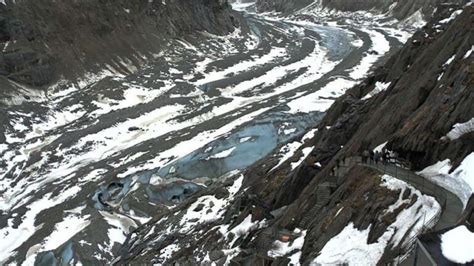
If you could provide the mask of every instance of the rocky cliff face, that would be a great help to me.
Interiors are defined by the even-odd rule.
[[[139,66],[162,49],[168,38],[181,36],[199,31],[207,31],[218,34],[232,31],[235,23],[230,13],[227,1],[218,0],[192,1],[179,0],[153,1],[144,0],[136,1],[101,1],[89,0],[83,1],[21,0],[13,1],[7,0],[4,5],[0,3],[0,40],[3,52],[0,58],[0,78],[7,78],[16,82],[33,86],[42,86],[50,84],[60,78],[73,79],[89,72],[95,73],[104,69],[110,69],[117,72],[128,73],[134,68]]]
[[[314,262],[327,243],[347,227],[354,235],[367,232],[364,244],[376,246],[385,242],[377,252],[379,264],[387,264],[397,257],[404,242],[395,240],[408,238],[409,234],[398,229],[395,225],[404,208],[420,209],[419,200],[430,201],[411,189],[394,189],[382,184],[378,173],[364,167],[356,167],[336,178],[332,172],[338,161],[383,145],[411,163],[414,170],[421,169],[445,158],[451,159],[456,165],[474,150],[474,137],[471,130],[455,138],[445,137],[455,124],[464,123],[474,117],[472,106],[474,98],[473,91],[474,71],[472,58],[473,28],[473,6],[444,5],[439,7],[432,21],[422,30],[416,33],[399,52],[361,84],[351,89],[333,105],[315,133],[291,159],[274,169],[279,160],[272,155],[262,160],[235,181],[215,184],[183,204],[158,217],[152,222],[134,232],[125,243],[117,260],[124,263],[163,262],[193,263],[204,261],[222,264],[231,261],[250,264],[263,262],[281,264],[300,262],[304,265]],[[306,147],[315,147],[301,165],[293,170],[292,163],[299,161]],[[191,234],[180,234],[182,225],[196,224]],[[224,219],[211,219],[222,212],[214,208],[218,202],[219,209],[226,208]],[[432,210],[440,207],[431,201]],[[242,186],[246,188],[239,193],[234,192]],[[357,240],[350,244],[357,250]],[[386,232],[396,231],[387,238]],[[186,245],[181,244],[183,238]]]
[[[472,59],[469,52],[473,41],[472,28],[472,7],[466,7],[453,23],[432,23],[426,26],[423,31],[417,32],[401,51],[394,56],[381,68],[375,71],[375,75],[351,90],[334,105],[328,113],[319,133],[331,139],[341,139],[333,142],[327,140],[323,142],[344,145],[343,151],[355,153],[367,145],[371,147],[388,141],[387,147],[402,154],[413,163],[416,169],[422,168],[442,157],[448,157],[457,162],[473,149],[471,136],[467,134],[448,145],[444,137],[454,124],[469,121],[474,114],[470,105],[473,95],[472,85],[473,77]],[[367,100],[364,96],[375,89],[377,82],[389,84],[387,90]],[[324,130],[324,126],[331,126],[330,130]],[[447,12],[452,12],[453,8],[446,8]],[[442,16],[449,16],[445,12]]]

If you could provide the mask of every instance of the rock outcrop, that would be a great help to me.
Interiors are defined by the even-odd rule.
[[[163,48],[169,38],[182,36],[200,31],[206,31],[217,34],[225,33],[233,30],[236,22],[233,18],[227,1],[217,0],[170,0],[156,1],[150,0],[128,1],[122,0],[118,1],[20,0],[6,0],[4,4],[0,3],[0,40],[3,52],[0,58],[0,79],[7,79],[31,86],[40,87],[53,83],[60,78],[73,79],[87,73],[96,73],[104,69],[110,69],[117,72],[128,73],[135,68],[140,66]]]
[[[294,0],[290,1],[280,0],[259,0],[256,2],[257,8],[258,10],[263,12],[264,11],[268,11],[287,12],[291,12],[305,7],[313,3],[315,1],[311,0]]]

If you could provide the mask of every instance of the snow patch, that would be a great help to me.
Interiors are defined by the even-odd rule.
[[[449,18],[444,19],[440,21],[438,22],[442,24],[448,23],[455,19],[458,15],[462,13],[463,10],[461,9],[459,10],[457,10],[453,12]]]
[[[362,231],[355,228],[352,222],[344,228],[338,235],[333,238],[325,245],[320,254],[313,262],[317,264],[328,265],[340,265],[344,264],[355,265],[374,265],[379,261],[382,256],[388,240],[384,238],[372,244],[367,244],[370,228],[370,227]]]
[[[464,59],[465,59],[469,58],[472,53],[474,50],[474,45],[473,45],[470,50],[467,51],[463,58]]]
[[[225,211],[227,206],[236,194],[240,189],[242,185],[244,177],[242,174],[240,177],[234,181],[234,183],[228,190],[230,194],[228,198],[218,199],[212,195],[203,196],[197,199],[194,203],[190,205],[186,212],[181,219],[179,233],[185,233],[190,232],[196,225],[215,221],[221,218]],[[199,205],[203,205],[202,210],[198,210]]]
[[[370,37],[372,42],[372,48],[373,52],[363,57],[359,64],[353,68],[351,73],[348,75],[355,80],[359,80],[367,76],[370,69],[378,59],[390,50],[390,44],[383,34],[377,31],[373,30],[369,30],[363,29],[362,31],[367,33]]]
[[[286,105],[291,109],[287,112],[293,114],[301,113],[320,112],[324,112],[328,110],[337,98],[344,94],[346,90],[354,86],[356,82],[347,79],[341,78],[337,78],[329,83],[318,91],[304,96],[291,101]]]
[[[391,83],[390,82],[386,83],[380,82],[376,82],[374,90],[373,90],[367,94],[367,95],[362,98],[362,100],[366,100],[378,94],[383,91],[384,91],[389,87]]]
[[[311,130],[302,137],[301,141],[297,141],[289,143],[285,145],[280,149],[279,154],[281,157],[277,165],[272,168],[269,172],[273,171],[274,170],[280,166],[294,155],[299,148],[308,140],[313,138],[314,137],[317,130],[318,129],[314,129],[312,130]],[[292,169],[296,168],[299,164],[300,165],[313,149],[314,148],[306,148],[302,150],[303,154],[303,155],[298,163],[292,163]]]
[[[421,10],[418,10],[409,17],[401,23],[407,26],[411,26],[415,28],[420,28],[426,25],[427,22],[425,21]]]
[[[109,240],[109,251],[111,251],[115,242],[120,245],[124,243],[126,239],[126,236],[130,233],[132,229],[139,227],[134,220],[126,216],[119,214],[115,213],[111,213],[104,211],[98,211],[103,216],[105,220],[110,226],[107,233]]]
[[[474,190],[474,168],[472,167],[474,164],[474,151],[464,159],[460,165],[460,166],[450,173],[450,169],[452,168],[451,161],[448,159],[440,161],[433,165],[428,167],[417,173],[418,174],[428,179],[436,184],[445,188],[457,196],[463,203],[465,207]]]
[[[386,142],[376,147],[373,151],[374,153],[377,152],[382,153],[383,150],[386,146],[388,142]]]
[[[449,58],[443,65],[445,67],[451,64],[455,58],[456,56],[456,54],[455,54]]]
[[[282,257],[286,256],[292,253],[294,253],[289,257],[291,261],[290,260],[291,265],[300,265],[301,250],[304,244],[307,231],[306,230],[302,231],[299,229],[295,229],[294,232],[295,234],[299,234],[301,235],[292,241],[287,242],[283,242],[277,239],[274,243],[275,248],[267,252],[268,256],[275,258]]]
[[[297,162],[291,163],[291,167],[293,171],[295,169],[306,159],[313,149],[313,147],[306,147],[308,148],[304,148],[302,151],[303,154]]]
[[[458,139],[464,135],[474,131],[474,118],[472,118],[472,119],[464,123],[459,123],[454,125],[452,129],[446,136],[447,138],[451,140],[455,140]]]
[[[56,225],[54,231],[45,239],[45,243],[42,251],[54,250],[60,246],[85,228],[90,224],[89,215],[82,217],[78,217],[74,215],[70,215],[65,217],[63,221],[57,224]]]
[[[447,258],[453,262],[463,264],[468,263],[474,261],[474,233],[469,230],[466,226],[462,225],[455,228],[445,233],[441,237],[441,247],[443,255]]]
[[[249,141],[253,138],[251,137],[244,137],[239,140],[240,143],[244,143]]]
[[[231,155],[232,153],[236,148],[237,147],[232,147],[232,148],[225,150],[209,157],[208,159],[220,159],[225,158]]]

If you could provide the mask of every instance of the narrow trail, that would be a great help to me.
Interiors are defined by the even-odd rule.
[[[434,197],[442,207],[440,215],[435,217],[436,220],[428,221],[423,221],[423,226],[432,231],[442,230],[457,225],[464,209],[464,207],[460,199],[454,194],[448,190],[407,169],[392,163],[377,163],[371,160],[363,162],[361,157],[352,157],[346,159],[343,164],[344,171],[346,171],[356,164],[373,169],[381,173],[386,174],[403,181],[414,187],[423,193]],[[405,254],[401,254],[401,257],[397,263],[400,265],[415,265],[415,254],[414,249],[416,245],[417,236],[408,242],[413,246],[407,247],[409,252]],[[419,265],[425,265],[432,264],[423,257],[416,262]]]
[[[424,194],[434,196],[443,208],[441,215],[434,229],[439,230],[456,225],[463,212],[463,205],[459,198],[451,192],[442,187],[411,171],[401,167],[391,164],[378,164],[373,163],[369,164],[360,164],[372,168],[406,182],[419,190]]]

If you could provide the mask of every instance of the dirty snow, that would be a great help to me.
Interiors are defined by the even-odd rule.
[[[287,144],[282,147],[277,155],[281,157],[280,158],[279,162],[268,172],[270,172],[274,170],[280,166],[289,159],[294,156],[297,150],[308,140],[313,138],[317,130],[318,129],[315,129],[311,130],[302,137],[301,141],[295,141]],[[297,167],[309,154],[313,148],[305,148],[303,151],[303,156],[300,158],[301,162],[297,163],[291,163],[293,168],[293,164],[295,164],[294,168],[293,169]]]
[[[420,28],[426,25],[427,22],[425,21],[421,10],[418,10],[409,17],[402,22],[402,24],[416,28]]]
[[[444,19],[440,21],[438,22],[442,24],[448,23],[453,20],[460,14],[462,13],[462,8],[461,10],[457,10],[453,12],[449,18]]]
[[[292,241],[284,242],[277,240],[274,243],[274,248],[268,251],[267,255],[274,258],[287,256],[291,254],[289,257],[291,261],[289,262],[293,265],[300,265],[301,250],[305,241],[305,237],[307,232],[306,230],[303,231],[297,228],[292,232],[295,234],[299,234],[301,235]]]
[[[358,65],[354,67],[349,75],[352,79],[356,80],[360,80],[368,75],[371,68],[377,60],[390,50],[390,44],[382,33],[374,30],[370,30],[362,29],[362,31],[366,32],[370,36],[372,43],[372,47],[373,54],[368,54],[364,57],[362,59]]]
[[[474,131],[474,118],[472,118],[472,119],[464,123],[459,123],[454,125],[452,129],[446,136],[447,138],[451,140],[455,140],[458,139],[464,135]]]
[[[219,199],[212,195],[203,196],[199,198],[189,207],[187,211],[183,216],[180,222],[181,227],[179,231],[182,233],[186,233],[193,229],[196,225],[210,222],[218,220],[222,216],[226,209],[226,208],[230,201],[240,189],[242,185],[243,179],[243,175],[240,175],[240,177],[234,181],[234,183],[228,190],[230,194],[228,198]],[[201,204],[205,205],[200,211],[196,211],[196,208]]]
[[[302,151],[303,154],[297,162],[291,163],[291,169],[293,170],[295,169],[306,159],[313,149],[313,147],[306,147],[308,148],[304,148]]]
[[[80,216],[70,214],[63,219],[63,221],[56,224],[53,231],[50,235],[45,238],[43,242],[32,247],[28,250],[25,262],[25,264],[33,264],[38,253],[46,251],[54,250],[61,246],[69,240],[75,235],[80,232],[85,228],[90,225],[91,221],[89,220],[90,214],[83,217],[78,217]],[[74,213],[76,211],[70,210]]]
[[[232,148],[225,150],[209,157],[209,159],[218,159],[225,158],[231,155],[232,153],[236,148],[237,147],[232,147]]]
[[[364,100],[366,100],[378,94],[383,91],[384,91],[389,87],[391,83],[390,82],[386,83],[380,82],[376,82],[375,87],[374,89],[361,99]]]

